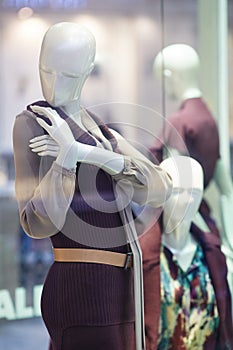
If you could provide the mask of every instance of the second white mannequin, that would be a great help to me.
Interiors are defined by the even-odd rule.
[[[177,156],[172,158],[168,158],[161,163],[161,167],[169,173],[173,180],[173,190],[171,195],[165,204],[163,214],[163,230],[162,243],[171,251],[178,261],[181,268],[185,271],[187,270],[191,263],[196,250],[197,244],[190,233],[191,224],[200,205],[203,193],[203,171],[200,164],[195,160],[189,157],[183,156]]]

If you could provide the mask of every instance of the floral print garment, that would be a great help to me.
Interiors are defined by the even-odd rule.
[[[214,291],[210,278],[203,252],[201,247],[197,245],[197,249],[192,262],[186,273],[180,268],[177,261],[170,251],[164,246],[161,251],[161,311],[158,350],[199,350],[204,349],[205,344],[210,336],[217,333],[216,330],[218,328],[219,320]]]

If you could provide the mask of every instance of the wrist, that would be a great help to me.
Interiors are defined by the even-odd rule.
[[[65,146],[61,148],[58,154],[56,161],[56,163],[60,165],[60,166],[69,170],[72,170],[76,168],[76,166],[78,158],[77,153],[78,155],[77,148],[77,143],[75,140],[73,143]]]

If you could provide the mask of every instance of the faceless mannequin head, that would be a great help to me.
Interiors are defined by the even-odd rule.
[[[199,97],[201,96],[201,92],[199,88],[198,76],[200,65],[199,58],[195,50],[191,47],[187,45],[183,44],[174,44],[166,47],[155,57],[153,69],[154,73],[157,78],[161,79],[163,74],[165,78],[165,88],[166,92],[170,98],[183,100],[188,98]]]
[[[52,106],[65,106],[71,102],[77,100],[79,100],[83,84],[93,68],[95,55],[95,39],[91,32],[85,27],[75,23],[69,22],[62,22],[54,25],[49,28],[44,37],[41,48],[39,64],[41,85],[44,97]]]
[[[175,229],[179,229],[182,225],[189,229],[194,217],[198,210],[203,194],[203,171],[201,166],[195,159],[185,156],[178,156],[165,159],[160,165],[163,169],[169,173],[173,181],[173,190],[171,195],[165,204],[163,213],[164,227],[164,233],[172,233]]]

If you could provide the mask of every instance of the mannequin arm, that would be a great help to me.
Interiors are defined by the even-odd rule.
[[[59,145],[60,149],[56,161],[60,166],[71,168],[75,167],[76,163],[78,162],[91,164],[101,168],[112,176],[124,190],[125,193],[134,201],[142,205],[149,204],[157,207],[163,204],[170,192],[171,188],[171,180],[165,171],[151,162],[126,141],[122,136],[113,130],[112,131],[118,142],[118,147],[121,154],[84,144],[75,141],[67,124],[57,113],[56,111],[51,109],[37,106],[31,106],[32,110],[47,117],[50,121],[50,125],[40,118],[37,118],[38,123],[42,126]],[[41,151],[41,145],[38,145],[37,140],[32,139],[32,149],[35,153]]]
[[[65,222],[67,213],[72,200],[75,186],[76,175],[72,169],[73,163],[70,170],[63,167],[56,162],[52,162],[50,158],[46,157],[44,162],[34,151],[33,153],[29,147],[29,141],[42,133],[41,127],[35,120],[31,112],[25,111],[16,118],[13,134],[15,160],[16,178],[15,184],[21,224],[27,234],[32,237],[37,238],[42,238],[51,236],[57,233],[63,226]],[[167,174],[158,167],[155,166],[139,153],[122,138],[121,143],[121,151],[126,152],[127,156],[123,158],[127,167],[123,167],[122,171],[113,176],[118,183],[127,191],[129,188],[129,180],[135,190],[134,193],[138,202],[142,201],[151,200],[151,204],[158,206],[163,203],[165,197],[169,194],[171,187],[171,181]],[[50,159],[50,166],[46,165],[48,169],[41,175],[40,173],[43,169],[43,165],[48,163]],[[133,166],[131,160],[131,156],[137,165]],[[53,148],[54,154],[59,151]],[[152,173],[156,174],[155,182]],[[103,151],[113,154],[113,152],[102,150]],[[120,154],[115,154],[118,158]],[[142,195],[137,195],[138,191]],[[148,175],[148,181],[145,180]],[[153,193],[149,191],[153,189]]]
[[[50,166],[48,170],[43,173],[39,179],[39,173],[43,171],[43,167],[49,159],[48,157],[44,163],[36,153],[32,153],[29,147],[29,140],[38,134],[42,134],[42,129],[32,116],[32,112],[24,111],[21,115],[17,116],[14,126],[13,135],[15,166],[16,175],[15,182],[16,196],[19,208],[20,221],[23,228],[28,235],[37,238],[42,238],[50,236],[56,233],[60,230],[64,223],[67,211],[70,205],[73,196],[75,185],[75,173],[67,170],[54,163],[50,162]]]
[[[230,174],[225,167],[222,160],[219,158],[216,165],[214,175],[214,179],[217,186],[220,192],[220,210],[222,223],[223,233],[222,232],[223,238],[223,243],[231,250],[233,250],[233,217],[232,213],[233,203],[233,189],[232,180]]]
[[[100,167],[111,175],[117,174],[124,168],[124,158],[122,155],[92,146],[75,141],[72,133],[67,123],[60,117],[56,111],[50,108],[42,107],[36,105],[31,107],[32,110],[37,113],[43,115],[48,119],[48,123],[40,118],[36,118],[37,122],[44,128],[59,146],[59,150],[56,161],[62,167],[70,169],[75,168],[77,162],[86,163]],[[32,152],[37,152],[41,150],[40,137],[37,137],[29,141],[31,141]]]
[[[63,151],[54,139],[50,136],[46,135],[42,135],[34,138],[30,140],[30,145],[32,152],[36,152],[39,156],[45,156],[50,155],[56,158],[56,163],[63,167],[67,169],[72,169],[76,167],[76,163],[78,162],[91,164],[100,167],[104,170],[111,175],[115,175],[122,171],[124,166],[124,158],[122,155],[106,150],[100,149],[96,147],[81,143],[73,140],[69,146],[67,146]]]
[[[118,147],[120,151],[125,157],[125,166],[121,173],[114,176],[114,179],[120,182],[127,192],[127,184],[129,180],[133,184],[135,191],[134,196],[132,200],[141,205],[145,205],[147,204],[154,207],[158,207],[162,205],[170,195],[172,188],[172,181],[169,175],[159,166],[155,165],[147,158],[122,137],[119,133],[111,129],[112,134],[114,135],[118,142]]]

